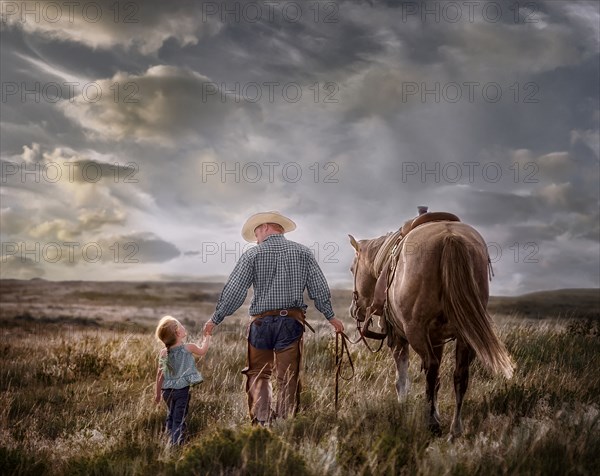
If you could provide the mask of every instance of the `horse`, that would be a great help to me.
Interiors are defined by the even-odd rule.
[[[493,322],[486,309],[489,296],[488,275],[491,280],[491,266],[485,241],[476,230],[453,215],[439,212],[424,214],[436,218],[436,213],[441,220],[428,220],[425,216],[406,222],[400,230],[374,239],[358,241],[350,234],[350,241],[356,252],[351,269],[354,279],[353,296],[349,312],[357,322],[358,329],[363,324],[362,336],[367,331],[374,314],[379,309],[380,321],[392,352],[396,367],[396,391],[400,402],[406,398],[408,391],[409,346],[420,356],[426,376],[426,393],[428,405],[428,426],[435,435],[441,435],[440,418],[437,405],[437,396],[440,385],[439,371],[445,344],[452,339],[456,340],[455,354],[454,387],[456,404],[450,432],[451,440],[463,434],[461,409],[469,381],[469,367],[475,356],[491,371],[512,378],[514,364],[504,345],[495,334]],[[384,307],[376,303],[378,294],[383,294]],[[447,215],[456,217],[446,221]]]

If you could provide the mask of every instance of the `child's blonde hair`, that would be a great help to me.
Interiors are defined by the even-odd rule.
[[[177,339],[177,329],[179,325],[179,321],[171,316],[164,316],[159,322],[155,332],[156,339],[162,342],[169,349],[172,345],[176,343]]]

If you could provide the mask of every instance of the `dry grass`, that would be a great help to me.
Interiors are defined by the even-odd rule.
[[[337,417],[333,406],[334,344],[326,324],[317,325],[317,335],[306,334],[303,409],[295,419],[277,422],[270,430],[250,428],[247,419],[241,370],[245,359],[244,325],[232,319],[219,327],[207,358],[199,363],[206,381],[194,389],[189,424],[191,440],[183,450],[168,449],[161,431],[166,407],[152,403],[157,346],[152,337],[152,329],[134,325],[117,326],[99,320],[93,327],[60,319],[50,322],[29,318],[5,318],[2,325],[0,392],[0,474],[286,474],[342,475],[351,474],[596,474],[600,463],[600,341],[598,321],[558,320],[525,323],[515,316],[497,321],[500,333],[519,366],[512,381],[491,375],[475,362],[464,411],[465,436],[452,443],[428,433],[425,417],[424,379],[417,356],[412,354],[410,371],[412,386],[408,400],[400,405],[394,395],[394,370],[389,348],[374,356],[358,345],[351,348],[356,367],[356,378],[341,385],[340,408]],[[448,345],[442,367],[440,405],[444,433],[448,434],[454,402],[452,383],[452,344]]]

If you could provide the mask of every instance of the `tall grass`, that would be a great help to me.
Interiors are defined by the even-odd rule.
[[[157,406],[153,403],[157,348],[150,328],[146,332],[67,326],[63,324],[23,321],[4,323],[2,330],[0,385],[0,473],[5,474],[133,474],[250,474],[254,475],[439,474],[596,474],[600,465],[600,340],[597,323],[580,322],[526,325],[513,318],[500,325],[501,336],[519,366],[512,381],[491,375],[476,362],[472,367],[472,377],[463,412],[465,435],[454,443],[428,433],[425,416],[424,379],[417,356],[412,352],[410,371],[412,383],[409,398],[400,405],[395,397],[393,361],[387,348],[374,355],[357,346],[351,348],[357,372],[352,382],[342,382],[338,415],[333,405],[334,341],[326,332],[305,336],[302,408],[297,418],[276,422],[269,430],[248,425],[243,377],[240,372],[245,363],[246,346],[243,327],[226,323],[218,329],[207,357],[199,363],[206,382],[194,388],[188,425],[191,441],[182,449],[168,447],[162,430],[166,410],[164,404]],[[447,348],[441,374],[440,409],[444,433],[448,433],[455,401],[452,389],[453,344]]]

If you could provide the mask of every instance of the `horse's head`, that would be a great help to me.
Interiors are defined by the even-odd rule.
[[[373,301],[375,286],[377,279],[373,272],[371,247],[370,246],[370,240],[362,240],[359,244],[352,235],[349,235],[350,241],[356,252],[350,271],[352,272],[354,282],[352,300],[350,307],[350,315],[359,322],[363,322],[366,318],[367,311]]]

